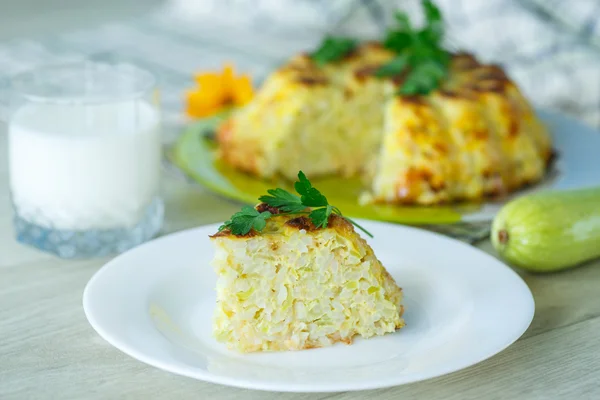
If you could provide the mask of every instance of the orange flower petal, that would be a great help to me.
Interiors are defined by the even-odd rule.
[[[221,76],[219,73],[211,72],[203,72],[205,73],[200,73],[195,75],[194,78],[199,86],[201,86],[208,83],[215,82],[220,82],[221,80]]]
[[[215,73],[205,73],[196,75],[195,79],[199,87],[199,90],[207,96],[217,99],[222,102],[224,101],[227,96],[227,91],[223,83],[221,76]]]
[[[246,75],[242,75],[235,80],[232,96],[233,100],[236,105],[241,106],[246,104],[252,99],[253,95],[253,90],[252,83],[250,77]]]
[[[209,107],[201,108],[191,108],[189,106],[186,110],[187,115],[193,118],[202,118],[211,116],[217,114],[220,110],[221,112],[222,107],[220,105],[218,106]]]
[[[221,77],[223,86],[226,93],[231,94],[233,91],[235,83],[234,69],[232,64],[227,62],[223,68],[222,76]]]
[[[223,103],[217,99],[211,96],[206,96],[203,91],[190,91],[186,93],[186,113],[192,117],[205,117],[216,113],[223,107]]]
[[[237,106],[242,106],[249,102],[254,94],[251,80],[248,75],[235,76],[233,64],[228,63],[224,65],[222,72],[218,73],[214,72],[199,73],[193,77],[199,87],[195,90],[186,92],[186,113],[192,117],[200,118],[212,115],[230,106],[232,103]]]

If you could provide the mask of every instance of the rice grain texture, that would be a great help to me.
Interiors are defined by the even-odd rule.
[[[308,222],[308,230],[295,223],[293,215],[270,217],[265,230],[241,237],[236,236],[227,231],[219,232],[211,237],[216,249],[213,266],[217,274],[217,302],[212,329],[217,340],[240,352],[299,350],[328,346],[338,342],[351,344],[355,335],[367,338],[392,332],[404,326],[401,290],[374,254],[371,248],[345,219],[336,215],[331,215],[327,229],[317,229]]]

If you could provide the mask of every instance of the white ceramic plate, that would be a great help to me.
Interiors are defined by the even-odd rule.
[[[378,257],[404,290],[407,326],[395,333],[369,339],[357,339],[353,345],[338,344],[331,347],[293,352],[239,354],[228,350],[211,337],[211,316],[215,301],[214,290],[216,277],[209,264],[214,250],[207,236],[215,232],[219,225],[210,225],[170,235],[142,245],[110,261],[88,283],[82,298],[86,315],[93,328],[107,341],[125,353],[143,362],[174,373],[211,382],[245,388],[279,391],[315,392],[360,390],[393,386],[440,376],[473,365],[503,350],[521,336],[529,326],[534,314],[534,301],[527,286],[514,271],[491,256],[459,241],[418,229],[372,221],[360,221],[376,236],[369,241]]]

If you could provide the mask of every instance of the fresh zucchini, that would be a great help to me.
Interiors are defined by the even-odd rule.
[[[494,247],[502,258],[514,265],[523,269],[536,272],[552,272],[576,266],[586,261],[600,257],[600,187],[576,190],[544,192],[524,196],[510,202],[503,207],[494,219],[491,232],[491,240]]]

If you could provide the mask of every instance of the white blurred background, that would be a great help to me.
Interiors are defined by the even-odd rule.
[[[377,38],[393,18],[393,11],[399,8],[418,16],[419,0],[18,0],[0,0],[0,74],[8,74],[46,62],[81,56],[94,56],[126,58],[154,71],[164,84],[167,106],[174,111],[181,108],[181,91],[190,83],[191,74],[200,69],[216,68],[226,61],[231,61],[259,81],[275,66],[292,53],[312,47],[328,32]],[[449,42],[452,46],[472,51],[485,60],[504,65],[523,90],[538,106],[562,111],[576,116],[596,126],[600,124],[600,0],[436,0],[448,23]]]
[[[165,0],[0,0],[0,41],[26,36],[31,37],[51,34],[75,29],[79,29],[104,23],[108,21],[123,20],[137,16],[165,2]]]

